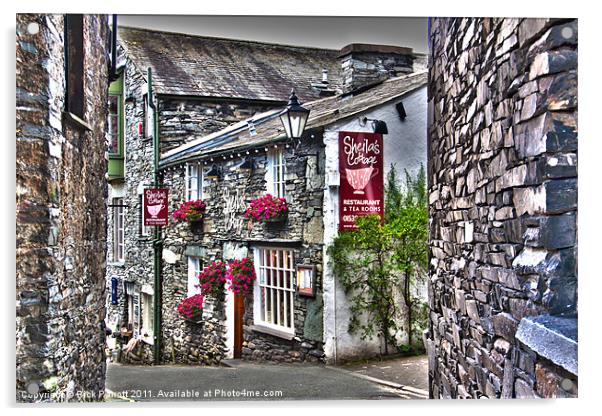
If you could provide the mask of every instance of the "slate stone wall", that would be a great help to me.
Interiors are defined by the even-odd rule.
[[[159,108],[161,113],[160,124],[162,153],[187,142],[195,137],[201,137],[223,129],[230,125],[253,116],[254,114],[264,112],[274,108],[281,108],[285,104],[253,103],[248,101],[230,100],[191,99],[172,97],[162,97]]]
[[[576,394],[577,377],[554,363],[560,361],[552,355],[538,354],[514,336],[527,317],[550,314],[575,317],[577,309],[577,20],[543,19],[435,18],[431,22],[429,84],[429,127],[430,277],[429,293],[430,321],[427,339],[431,396],[437,398],[494,398],[571,396]],[[552,338],[543,336],[540,342],[550,342]]]
[[[109,62],[108,58],[109,32],[106,15],[84,15],[85,94],[84,119],[90,130],[65,115],[64,15],[18,14],[16,19],[16,246],[16,400],[20,402],[85,401],[102,400],[106,367],[104,351],[105,276],[106,190],[106,123]],[[28,27],[39,30],[29,33]]]

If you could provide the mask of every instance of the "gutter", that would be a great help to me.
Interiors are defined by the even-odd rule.
[[[162,227],[156,226],[154,232],[153,249],[154,247],[154,283],[155,297],[153,306],[154,312],[153,350],[154,364],[161,364],[162,306],[162,271],[161,258],[163,241],[162,240]],[[147,71],[148,95],[148,100],[149,106],[153,111],[153,186],[159,187],[162,181],[159,175],[159,155],[160,151],[159,147],[158,110],[158,106],[153,99],[152,92],[152,71],[150,66]]]

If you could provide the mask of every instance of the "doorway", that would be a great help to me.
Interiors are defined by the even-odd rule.
[[[240,294],[234,294],[234,337],[233,354],[233,358],[241,358],[242,353],[243,335],[243,327],[245,307],[245,302],[244,295]]]

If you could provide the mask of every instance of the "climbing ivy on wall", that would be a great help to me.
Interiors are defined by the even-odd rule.
[[[426,305],[414,295],[416,285],[420,279],[424,279],[428,258],[427,238],[428,234],[428,215],[424,166],[414,177],[405,170],[405,186],[400,186],[396,171],[393,165],[388,176],[385,192],[385,221],[382,225],[379,216],[373,215],[357,217],[357,230],[340,233],[328,249],[333,261],[335,274],[342,284],[350,303],[351,316],[349,328],[350,333],[359,333],[364,340],[379,336],[384,339],[384,353],[388,354],[390,346],[406,350],[415,347],[416,341],[420,342],[420,334],[426,324]],[[409,335],[408,346],[397,345],[395,333],[404,328]],[[396,300],[396,293],[401,293],[406,311],[406,321],[400,321],[400,307]]]

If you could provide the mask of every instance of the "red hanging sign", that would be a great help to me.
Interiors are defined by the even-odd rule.
[[[148,188],[144,190],[144,226],[164,226],[168,225],[168,189],[158,188]]]
[[[356,230],[355,220],[359,216],[373,214],[378,214],[384,221],[384,200],[383,139],[382,134],[353,132],[339,132],[339,167],[340,179],[339,202],[339,231]]]

